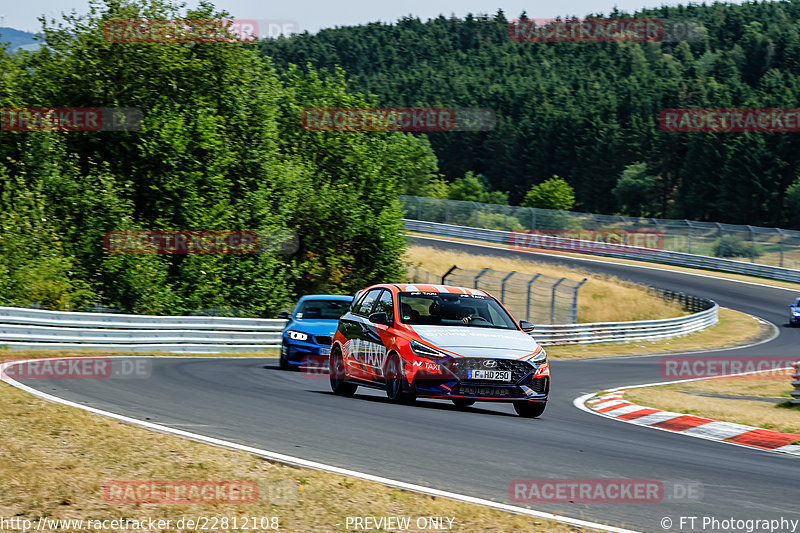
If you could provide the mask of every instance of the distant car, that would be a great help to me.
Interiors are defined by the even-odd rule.
[[[550,389],[550,371],[545,350],[529,334],[535,326],[527,321],[517,322],[503,306],[487,292],[471,288],[418,284],[380,284],[360,291],[347,313],[341,317],[331,349],[329,365],[331,388],[338,395],[353,395],[359,385],[385,390],[390,401],[410,402],[419,397],[449,399],[458,407],[466,407],[478,401],[512,402],[519,416],[534,417],[543,414]]]
[[[789,324],[793,326],[799,324],[800,324],[800,298],[797,298],[794,303],[795,304],[790,304],[790,313]]]
[[[279,313],[279,318],[287,318],[289,321],[283,331],[280,361],[280,368],[285,369],[299,368],[306,365],[327,365],[332,340],[338,324],[339,317],[347,311],[354,297],[346,295],[308,295],[301,297],[292,313],[285,312]]]

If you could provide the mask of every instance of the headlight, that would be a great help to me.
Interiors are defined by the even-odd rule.
[[[439,359],[450,356],[446,353],[423,344],[416,341],[411,341],[410,345],[414,354],[420,357],[436,359]]]
[[[287,335],[288,335],[289,338],[293,340],[304,341],[308,339],[308,335],[306,333],[295,331],[288,331]]]
[[[542,347],[540,351],[530,359],[529,358],[529,362],[534,363],[542,363],[546,361],[547,357],[546,350]]]

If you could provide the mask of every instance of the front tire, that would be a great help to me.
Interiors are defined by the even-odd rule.
[[[279,360],[279,365],[280,369],[285,370],[290,370],[291,366],[288,361],[285,357],[284,354],[281,354]]]
[[[331,388],[334,394],[344,396],[351,396],[357,391],[357,385],[352,384],[345,381],[346,376],[343,357],[341,351],[338,347],[334,347],[331,351],[329,362],[329,372]]]
[[[393,402],[398,403],[410,404],[415,402],[416,397],[405,390],[404,377],[399,356],[396,354],[391,354],[388,359],[385,367],[386,389],[388,399]]]
[[[546,404],[545,402],[539,403],[535,403],[527,401],[515,401],[513,404],[515,410],[520,417],[531,418],[535,418],[541,416],[545,410]]]

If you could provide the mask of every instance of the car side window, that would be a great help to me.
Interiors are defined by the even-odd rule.
[[[393,305],[392,294],[390,290],[384,290],[377,302],[376,307],[374,311],[376,313],[386,313],[390,323],[393,321]]]
[[[378,297],[382,289],[373,289],[366,293],[359,303],[358,303],[353,312],[358,315],[364,316],[368,316],[372,311],[375,301]]]

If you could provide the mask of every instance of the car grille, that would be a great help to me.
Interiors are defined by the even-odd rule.
[[[530,383],[527,384],[533,391],[539,394],[544,393],[548,391],[549,379],[547,376],[542,378],[538,378],[530,380]]]
[[[320,335],[316,335],[315,337],[314,335],[314,340],[317,344],[329,346],[332,345],[332,337],[330,336]]]
[[[448,361],[445,365],[460,380],[468,380],[468,370],[487,370],[512,371],[512,383],[517,383],[534,370],[533,366],[526,362],[522,361],[499,359],[469,358],[462,358]],[[497,366],[491,368],[484,366],[484,361],[491,360],[496,361]]]

